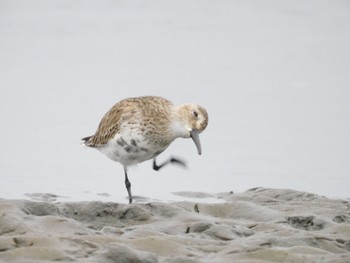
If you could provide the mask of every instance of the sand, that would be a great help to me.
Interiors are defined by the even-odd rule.
[[[46,194],[35,194],[27,196],[33,200],[12,200],[0,199],[0,262],[49,262],[53,261],[70,262],[234,262],[350,262],[350,202],[346,200],[336,200],[308,193],[290,190],[255,188],[242,193],[222,193],[213,195],[204,193],[181,192],[176,195],[196,198],[196,202],[183,202],[165,203],[159,202],[127,204],[95,201],[91,202],[58,202],[54,195]],[[207,204],[200,201],[209,196],[217,199],[218,203]]]

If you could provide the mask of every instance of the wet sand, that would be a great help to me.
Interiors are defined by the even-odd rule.
[[[290,190],[255,188],[242,193],[222,193],[214,195],[204,193],[182,192],[176,195],[195,198],[196,202],[180,202],[168,203],[158,202],[126,204],[107,202],[60,202],[51,194],[32,194],[27,197],[33,200],[12,200],[0,199],[0,262],[49,262],[54,261],[69,262],[73,261],[78,262],[350,262],[350,200],[336,200],[308,193]],[[217,198],[220,202],[211,204],[200,202],[207,197]]]

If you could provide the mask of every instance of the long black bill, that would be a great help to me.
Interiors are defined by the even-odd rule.
[[[193,140],[197,148],[199,156],[200,154],[201,156],[201,146],[199,137],[199,133],[198,130],[193,129],[190,133],[190,136]]]

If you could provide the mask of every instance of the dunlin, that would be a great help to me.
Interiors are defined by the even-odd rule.
[[[97,149],[113,160],[118,162],[124,166],[125,182],[129,198],[129,203],[132,203],[131,185],[127,173],[127,168],[131,165],[139,163],[148,160],[153,159],[153,169],[158,170],[167,164],[171,162],[183,164],[182,161],[172,158],[160,165],[157,164],[155,158],[161,153],[177,138],[192,138],[197,148],[199,154],[201,154],[201,146],[199,138],[199,134],[205,129],[208,123],[208,114],[204,108],[195,104],[184,104],[176,106],[170,101],[161,97],[151,96],[124,99],[116,104],[105,114],[100,123],[95,134],[91,136],[83,138],[84,144]]]

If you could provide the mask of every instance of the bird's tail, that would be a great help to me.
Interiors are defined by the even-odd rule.
[[[93,136],[87,136],[89,137],[85,137],[80,140],[84,141],[82,143],[83,145],[91,147],[92,146],[91,139]]]

